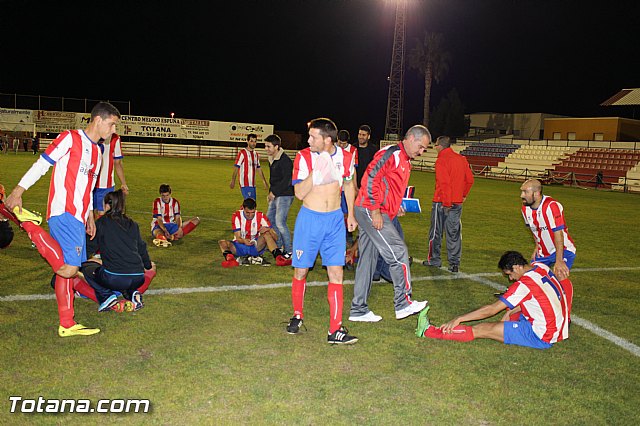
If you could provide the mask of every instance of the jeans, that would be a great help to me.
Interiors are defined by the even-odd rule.
[[[292,243],[291,234],[287,223],[287,219],[290,208],[294,198],[294,196],[277,196],[274,200],[270,202],[267,212],[267,217],[278,234],[278,240],[276,244],[280,247],[284,247],[284,251],[288,253],[292,253]]]

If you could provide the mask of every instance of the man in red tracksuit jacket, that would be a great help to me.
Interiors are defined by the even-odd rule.
[[[461,221],[462,205],[468,194],[474,182],[473,174],[465,157],[457,153],[450,148],[451,139],[447,136],[441,136],[436,140],[435,148],[438,152],[438,157],[435,163],[436,181],[436,186],[432,205],[431,218],[431,224],[429,235],[428,258],[422,263],[426,266],[441,267],[441,244],[443,229],[446,234],[446,242],[449,267],[449,271],[458,273],[461,256]]]
[[[401,143],[389,146],[377,152],[364,173],[359,191],[354,204],[354,213],[360,230],[359,237],[359,250],[360,254],[355,279],[354,292],[349,321],[374,322],[380,321],[382,317],[376,315],[369,309],[367,302],[379,254],[388,265],[394,288],[395,319],[402,319],[419,312],[426,307],[427,301],[415,301],[411,299],[412,289],[408,250],[403,238],[399,234],[392,221],[397,215],[405,213],[401,210],[401,202],[409,180],[411,168],[411,159],[421,155],[431,142],[431,136],[427,128],[419,124],[409,129]]]

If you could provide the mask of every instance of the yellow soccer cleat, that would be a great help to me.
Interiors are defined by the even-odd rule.
[[[42,215],[36,212],[32,212],[23,207],[21,213],[19,208],[21,207],[17,206],[13,208],[13,213],[20,222],[32,222],[39,226],[42,222]]]
[[[100,332],[100,329],[94,328],[88,328],[80,324],[76,324],[71,327],[67,328],[59,326],[58,331],[59,337],[68,337],[78,335],[86,336],[96,334]]]
[[[171,242],[165,239],[153,239],[153,244],[158,247],[169,247],[173,244]]]

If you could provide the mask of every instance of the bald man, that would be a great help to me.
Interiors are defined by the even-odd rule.
[[[550,197],[542,194],[542,183],[536,179],[531,179],[524,182],[521,187],[522,213],[526,225],[531,231],[534,238],[535,248],[531,257],[532,261],[543,263],[549,266],[553,266],[553,272],[560,281],[569,277],[570,270],[575,259],[576,248],[569,234],[563,212],[563,205]]]

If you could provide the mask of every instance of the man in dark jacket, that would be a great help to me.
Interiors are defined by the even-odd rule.
[[[277,243],[278,247],[282,247],[284,252],[283,257],[290,261],[292,250],[292,243],[291,234],[287,224],[287,219],[289,210],[294,198],[294,190],[292,184],[292,179],[293,163],[281,147],[281,138],[277,135],[273,134],[265,138],[265,149],[268,155],[268,159],[270,166],[270,187],[268,197],[269,206],[267,212],[267,217],[278,234],[278,239]]]

